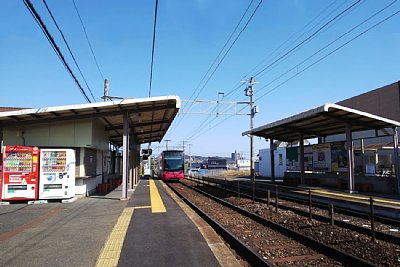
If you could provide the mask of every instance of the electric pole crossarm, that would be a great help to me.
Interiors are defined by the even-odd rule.
[[[244,101],[238,102],[231,101],[201,100],[182,100],[182,107],[179,112],[179,113],[183,114],[212,115],[249,115],[248,113],[240,112],[244,109],[244,105],[250,105],[250,102],[242,102]],[[187,103],[193,103],[192,105]],[[186,103],[188,107],[186,109]]]

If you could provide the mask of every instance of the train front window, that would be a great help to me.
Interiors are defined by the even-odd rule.
[[[164,162],[164,170],[167,171],[182,171],[183,169],[183,164],[182,155],[180,154],[176,155],[165,155]]]

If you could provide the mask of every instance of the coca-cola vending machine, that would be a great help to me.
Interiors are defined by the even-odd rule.
[[[3,173],[3,150],[1,147],[0,158],[0,202],[2,198],[2,189]]]
[[[4,146],[2,149],[2,189],[1,200],[36,200],[38,197],[39,167],[39,149],[36,147],[14,146]]]

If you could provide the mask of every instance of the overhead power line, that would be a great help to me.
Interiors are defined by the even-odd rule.
[[[67,70],[77,85],[87,102],[91,103],[91,102],[85,91],[80,84],[76,77],[67,63],[64,57],[59,48],[55,42],[53,38],[47,29],[46,25],[43,22],[40,16],[35,9],[30,1],[31,0],[23,0],[26,6],[45,35],[50,44],[57,55],[62,62],[64,66]]]
[[[306,38],[291,49],[268,65],[256,73],[254,77],[260,76],[259,75],[278,62],[287,56],[306,42],[315,36],[321,31],[341,16],[351,9],[361,1],[362,0],[357,0],[357,1],[338,14],[319,28],[313,33]]]
[[[185,139],[191,140],[195,139],[202,135],[221,124],[222,123],[232,117],[232,116],[226,118],[222,121],[211,126],[212,123],[216,118],[210,121],[206,120],[209,118],[206,118],[201,125],[201,127],[197,127],[193,134],[189,137]],[[321,12],[320,13],[317,17],[313,18],[313,20],[303,27],[303,29],[305,28],[318,18],[318,17],[330,7],[333,5],[331,4]],[[238,87],[234,88],[224,96],[227,96],[233,93],[239,89],[241,87]],[[323,29],[324,26],[323,26],[313,34],[314,36]],[[349,10],[349,8],[339,13],[341,14]],[[206,128],[205,129],[206,123],[210,126]],[[325,23],[325,27],[330,23],[328,22],[329,23]],[[289,41],[291,37],[289,39],[284,42],[285,43]],[[352,8],[357,2],[351,6]],[[259,66],[260,64],[257,67],[253,68],[253,70]],[[299,45],[299,46],[304,43],[304,42]]]
[[[102,78],[102,80],[106,80],[105,79],[101,70],[94,52],[90,41],[87,33],[86,28],[81,17],[75,2],[75,0],[72,0],[73,4],[80,21],[82,27],[88,44],[95,62],[96,65],[100,75]]]
[[[280,50],[283,48],[283,50],[287,49],[289,47],[307,33],[305,32],[303,33],[291,42],[289,41],[292,39],[298,34],[306,30],[308,26],[309,26],[320,17],[334,5],[337,1],[338,0],[335,0],[322,10],[305,25],[303,26],[301,30],[295,32],[290,36],[276,48],[271,52],[245,75],[244,74],[244,78],[249,76],[253,73],[257,71],[257,69],[264,65],[264,64],[268,59],[272,57],[272,60],[279,56],[279,52],[277,56],[272,56],[275,54]],[[332,13],[335,11],[332,11],[327,15],[319,22],[312,27],[311,30],[315,28],[319,23]]]
[[[224,118],[224,119],[213,125],[212,126],[210,121],[209,126],[210,127],[202,129],[196,133],[192,135],[186,140],[191,141],[192,141],[196,139],[204,134],[209,131],[220,125],[226,121],[234,116],[235,115],[229,115],[229,116]],[[238,111],[239,112],[243,111],[246,107],[245,105],[243,108]],[[216,120],[216,117],[215,118]]]
[[[258,3],[258,4],[256,8],[254,10],[252,14],[244,26],[230,46],[221,59],[214,70],[209,77],[204,85],[198,93],[195,98],[195,100],[197,99],[199,95],[207,84],[222,62],[233,46],[236,42],[240,36],[244,31],[247,27],[250,22],[257,11],[262,2],[262,0]],[[202,127],[202,125],[206,125],[204,124],[209,120],[210,116],[204,120],[196,129],[198,129]]]
[[[245,30],[251,21],[255,14],[259,8],[263,0],[260,0],[260,1],[257,6],[254,10],[250,17],[242,29],[238,34],[232,43],[229,47],[227,51],[226,51],[209,77],[206,81],[205,83],[197,94],[195,98],[195,100],[199,97],[200,93],[204,90],[205,87],[208,83],[219,67],[220,65],[223,61],[234,45],[237,41],[241,35]]]
[[[256,101],[259,100],[264,97],[268,94],[276,90],[283,85],[289,81],[302,73],[320,62],[326,58],[339,50],[360,37],[369,31],[373,29],[391,18],[400,13],[400,10],[397,10],[397,11],[386,17],[377,23],[365,30],[346,42],[341,45],[327,54],[317,60],[300,71],[290,77],[284,81],[268,91],[256,99]]]
[[[269,93],[277,89],[287,82],[294,78],[332,54],[334,53],[348,44],[366,33],[389,19],[396,15],[400,13],[400,9],[394,13],[390,15],[385,18],[353,38],[319,59],[302,70],[289,78],[269,91],[257,98],[259,100]],[[306,61],[314,56],[338,40],[374,17],[394,4],[398,0],[395,0],[389,4],[366,19],[345,33],[340,36],[330,43],[322,48],[312,55],[305,60],[304,60],[296,66],[291,69],[292,70],[302,64]],[[207,123],[208,127],[205,127],[191,135],[187,139],[192,141],[202,135],[221,124],[225,121],[231,118],[232,116],[226,118],[218,123],[212,125],[212,122]],[[261,88],[262,89],[272,83],[269,84]],[[283,76],[282,74],[279,78]],[[287,74],[288,72],[284,73]]]
[[[151,96],[152,84],[153,71],[154,55],[155,46],[156,34],[157,13],[158,9],[158,0],[156,0],[155,9],[154,19],[153,36],[152,47],[151,64],[150,74],[149,89],[149,97]]]
[[[321,30],[325,28],[338,18],[354,7],[357,4],[362,0],[358,0],[343,11],[341,12],[332,19],[326,23],[321,27],[317,30],[310,36],[304,40],[303,41],[277,60],[275,61],[269,66],[267,68],[271,66],[275,63],[283,58],[298,48],[306,42],[310,40],[318,34]],[[219,124],[207,129],[199,131],[206,124],[206,122],[209,126],[211,122],[207,122],[209,118],[206,118],[200,125],[200,127],[197,127],[195,132],[188,138],[186,139],[191,139],[196,138],[201,135],[215,127]],[[241,87],[237,87],[233,89],[226,95],[226,96],[231,94],[239,89]],[[327,10],[331,5],[329,5],[323,12]],[[309,24],[313,22],[311,20],[305,27],[309,25]],[[230,117],[224,119],[224,121],[230,118]],[[265,70],[264,68],[261,72]],[[316,18],[312,19],[315,20]]]
[[[244,18],[251,6],[254,0],[251,0],[245,11],[242,15],[240,19],[232,32],[229,37],[212,63],[205,74],[204,75],[194,91],[193,92],[189,98],[190,99],[192,98],[200,87],[203,82],[209,73],[220,57],[222,53],[225,49],[228,44],[231,40],[233,36],[242,22]]]
[[[246,77],[250,76],[250,73],[256,72],[259,67],[263,68],[262,64],[268,60],[266,59],[273,58],[270,60],[274,60],[284,53],[286,49],[287,49],[307,33],[303,33],[294,40],[290,42],[290,40],[294,38],[296,34],[306,30],[308,26],[312,25],[314,21],[315,21],[325,13],[331,9],[338,0],[335,0],[322,10],[313,18],[305,25],[303,26],[301,30],[296,33],[294,33],[282,43],[275,49],[256,66],[246,74],[241,77]],[[342,3],[340,6],[331,11],[320,20],[313,26],[310,28],[309,32],[316,28],[320,24],[327,18],[342,6],[346,3]],[[225,97],[232,95],[234,99],[237,99],[241,93],[240,90],[240,86],[236,86],[238,87],[232,89],[227,94],[226,92]],[[279,53],[277,52],[283,48],[283,50]],[[260,76],[258,77],[264,76],[265,72]],[[243,85],[241,82],[238,84]],[[274,54],[278,54],[275,57]]]
[[[396,2],[399,0],[395,0],[390,3],[367,18],[341,35],[312,54],[288,70],[272,80],[264,86],[260,88],[259,87],[259,91],[267,87],[287,74],[296,69],[303,64],[335,43],[358,28],[378,15],[387,9],[391,6]]]
[[[247,27],[251,21],[255,14],[259,8],[263,0],[260,0],[258,4],[249,18],[243,27],[224,54],[215,67],[201,88],[200,87],[200,86],[211,70],[224,50],[238,28],[253,2],[253,0],[252,0],[243,14],[241,18],[235,28],[219,53],[205,75],[204,75],[202,79],[195,90],[190,97],[190,98],[198,91],[194,99],[195,100],[197,100],[200,94],[204,89],[219,67],[241,35]],[[184,115],[183,114],[179,121],[175,124],[173,129],[172,129],[170,135],[177,128],[183,119]],[[190,109],[192,104],[191,104],[188,109]]]
[[[86,85],[86,86],[90,93],[92,97],[94,102],[96,102],[96,101],[91,89],[90,88],[76,60],[65,37],[54,17],[48,5],[47,4],[46,0],[43,0],[43,2],[54,23],[56,26],[56,27],[60,33],[72,58],[84,81]]]

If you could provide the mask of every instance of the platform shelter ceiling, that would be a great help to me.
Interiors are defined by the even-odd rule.
[[[54,123],[68,121],[88,119],[99,119],[104,125],[106,130],[109,134],[111,142],[117,145],[122,145],[123,128],[124,114],[129,114],[129,120],[130,130],[133,131],[137,143],[160,142],[166,133],[179,110],[181,102],[179,97],[175,96],[161,96],[163,97],[140,98],[127,98],[119,100],[85,104],[61,106],[40,108],[36,109],[24,109],[16,111],[0,112],[0,127],[2,128]]]
[[[303,135],[303,139],[309,139],[319,137],[324,137],[332,135],[341,134],[346,132],[346,125],[350,124],[353,132],[368,130],[377,130],[392,127],[400,127],[400,122],[381,117],[365,112],[349,108],[335,104],[327,103],[327,104],[278,121],[255,128],[251,131],[242,132],[242,135],[252,135],[260,137],[288,142],[299,141],[301,132]]]

